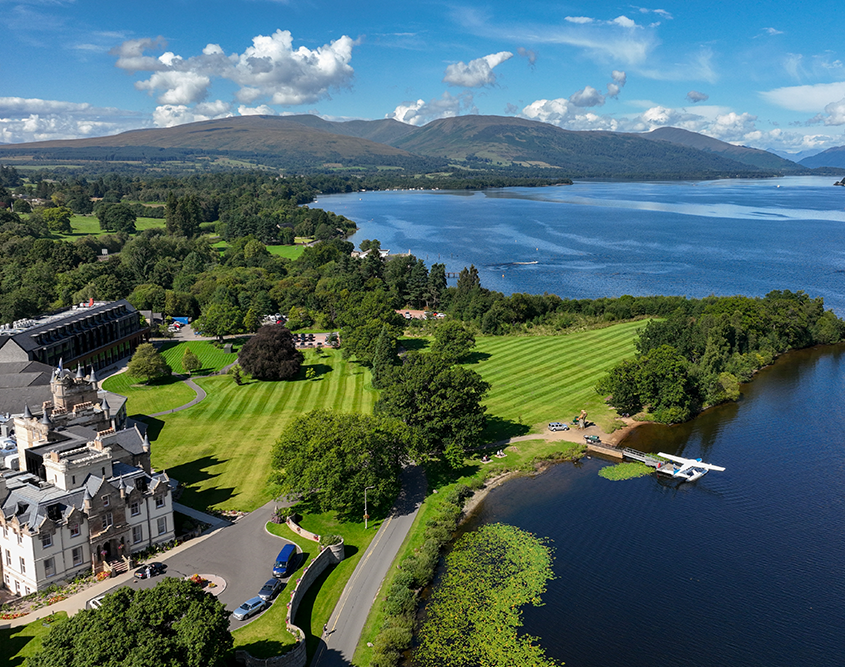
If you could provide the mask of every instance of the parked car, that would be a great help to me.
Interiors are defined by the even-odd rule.
[[[145,565],[134,572],[134,576],[140,579],[144,579],[161,574],[165,573],[167,568],[165,564],[158,562],[152,562]]]
[[[263,610],[267,604],[264,600],[257,596],[246,601],[232,613],[235,620],[245,620]]]
[[[265,582],[258,594],[258,597],[265,601],[270,601],[280,592],[284,585],[280,579],[272,578]]]
[[[294,563],[296,559],[296,548],[294,544],[286,544],[281,550],[274,563],[272,574],[277,578],[284,578],[292,571]]]
[[[548,426],[550,431],[566,431],[570,429],[567,423],[555,422],[551,422]]]
[[[589,443],[596,444],[601,442],[600,437],[595,435],[585,435],[584,437],[587,442]]]

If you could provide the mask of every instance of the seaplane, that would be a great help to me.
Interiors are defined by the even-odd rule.
[[[691,482],[696,480],[703,476],[710,471],[725,471],[724,467],[702,462],[701,458],[693,459],[689,459],[660,452],[659,451],[658,456],[668,460],[660,463],[656,466],[656,472],[660,474],[667,475],[685,482]]]

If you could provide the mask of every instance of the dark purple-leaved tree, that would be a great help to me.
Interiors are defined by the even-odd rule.
[[[286,327],[277,324],[263,326],[259,328],[255,336],[245,343],[239,352],[238,359],[240,365],[244,371],[256,379],[273,381],[289,379],[297,375],[303,360],[303,355],[295,346],[292,335]]]

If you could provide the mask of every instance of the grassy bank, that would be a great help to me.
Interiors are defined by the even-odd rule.
[[[416,518],[397,555],[395,563],[401,563],[409,556],[421,551],[426,540],[426,527],[433,523],[443,512],[452,491],[464,485],[474,488],[482,486],[487,479],[500,478],[510,473],[530,473],[548,463],[580,458],[585,449],[582,444],[563,441],[548,442],[539,439],[520,442],[505,448],[506,457],[502,458],[492,458],[488,464],[480,462],[481,452],[465,461],[465,466],[457,471],[442,465],[427,467],[427,475],[430,492],[422,504]],[[372,606],[353,659],[353,664],[362,667],[369,666],[375,651],[367,644],[376,644],[381,630],[390,614],[386,611],[385,596],[401,573],[398,568],[392,566],[382,585],[379,596]]]
[[[152,462],[157,469],[164,469],[187,487],[180,501],[199,510],[206,508],[252,510],[270,500],[276,493],[266,483],[270,467],[271,446],[288,422],[296,415],[309,410],[327,408],[345,412],[371,413],[376,393],[371,389],[369,371],[342,358],[339,352],[332,350],[307,350],[299,379],[283,382],[250,382],[238,387],[229,376],[197,378],[197,383],[209,394],[205,400],[185,411],[147,420],[152,442]],[[308,367],[314,368],[316,376],[312,381],[304,378]]]
[[[26,659],[40,649],[44,638],[52,626],[42,618],[26,625],[13,628],[0,629],[0,664],[6,667],[16,667],[22,665]],[[67,619],[67,614],[63,612],[53,613],[54,623],[62,622]]]

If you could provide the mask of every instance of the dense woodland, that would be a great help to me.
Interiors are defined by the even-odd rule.
[[[138,308],[198,319],[203,332],[217,337],[257,330],[265,314],[284,313],[290,329],[340,330],[344,351],[368,366],[373,363],[379,338],[385,329],[393,341],[405,330],[429,332],[434,324],[403,319],[395,309],[417,308],[443,312],[481,334],[557,333],[634,318],[661,318],[644,326],[637,358],[618,367],[599,387],[622,412],[650,411],[655,419],[671,422],[682,421],[702,408],[736,396],[737,384],[786,350],[842,340],[844,324],[818,300],[801,293],[773,292],[762,299],[741,298],[624,297],[587,300],[567,299],[557,295],[503,294],[482,287],[476,267],[462,269],[454,286],[448,285],[444,264],[428,265],[411,255],[380,258],[378,240],[361,242],[366,257],[352,257],[353,245],[344,239],[355,229],[353,221],[307,205],[319,192],[348,190],[355,183],[348,177],[281,177],[260,173],[225,173],[185,177],[144,178],[108,175],[97,178],[42,179],[35,175],[24,182],[14,169],[2,168],[0,219],[0,322],[9,322],[85,301],[126,298]],[[71,213],[94,213],[106,235],[66,237]],[[270,254],[267,243],[292,243],[294,236],[317,237],[296,261]],[[138,209],[155,209],[164,219],[164,226],[136,233],[134,222]],[[16,193],[41,200],[28,214]],[[229,242],[224,251],[211,245],[217,238]]]

